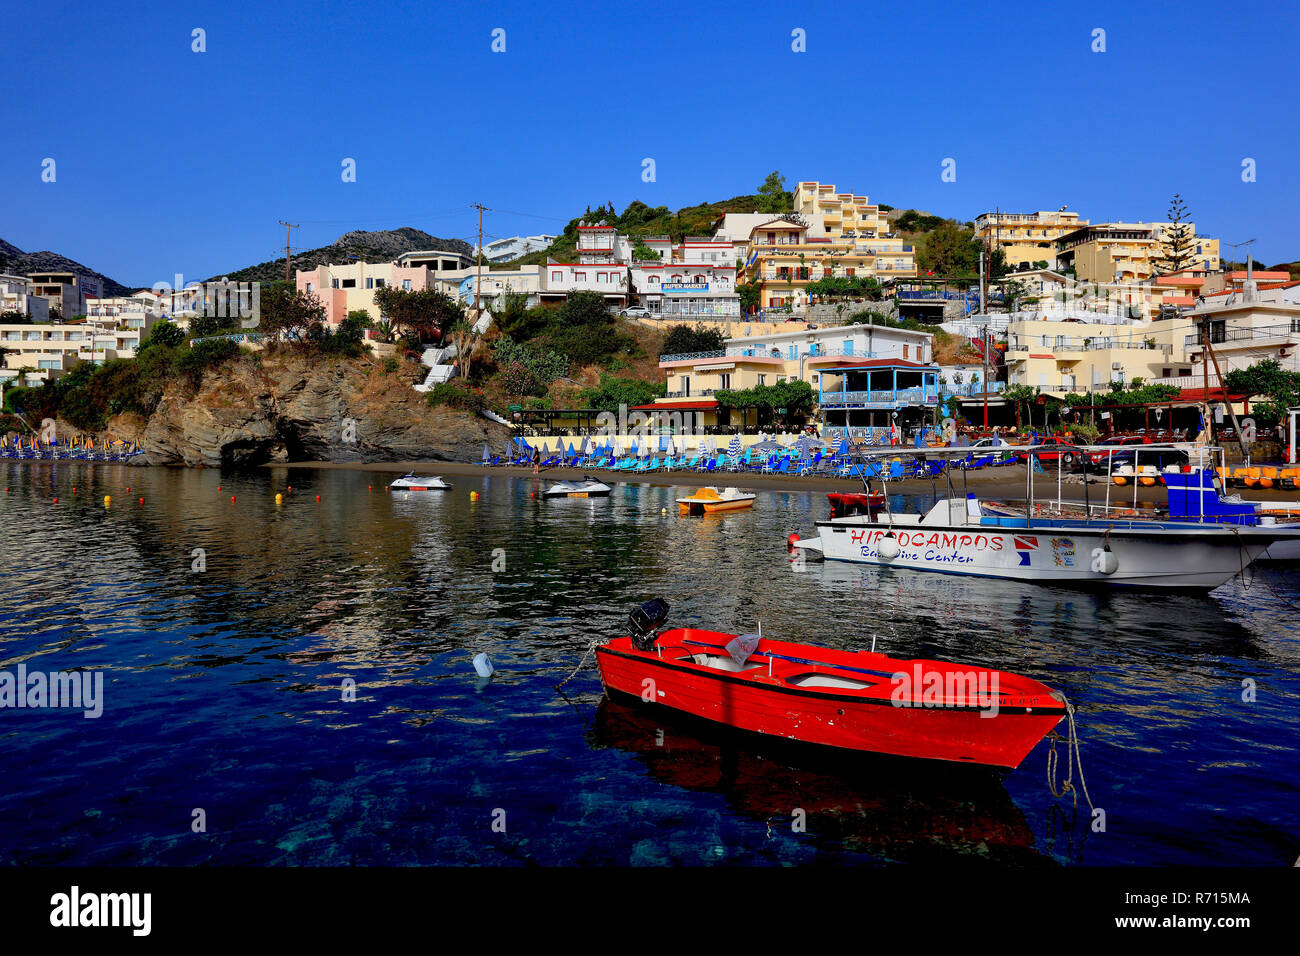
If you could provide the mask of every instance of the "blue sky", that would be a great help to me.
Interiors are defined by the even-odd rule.
[[[4,2],[7,46],[1,62],[0,237],[28,251],[54,249],[129,285],[202,278],[283,254],[282,218],[298,224],[294,247],[323,246],[345,230],[413,226],[442,237],[471,238],[476,222],[470,202],[489,205],[486,234],[555,232],[589,205],[641,201],[673,208],[754,191],[768,172],[832,183],[882,202],[968,219],[984,211],[1072,208],[1088,219],[1164,220],[1172,194],[1181,193],[1201,231],[1230,242],[1256,237],[1254,255],[1267,263],[1300,258],[1296,46],[1300,13],[1281,4],[1034,4],[816,3],[317,4],[248,2],[82,6]],[[207,52],[191,52],[191,30],[205,29]],[[356,183],[341,181],[343,158],[357,161]],[[940,181],[943,159],[956,160],[956,182]],[[57,181],[41,182],[42,160],[55,159]],[[506,30],[506,52],[490,51],[494,28]],[[791,50],[795,28],[806,30],[806,53]],[[644,158],[655,160],[656,182],[641,181]],[[1256,182],[1241,181],[1245,158],[1256,161]],[[1091,52],[1096,28],[1105,30],[1105,53]]]

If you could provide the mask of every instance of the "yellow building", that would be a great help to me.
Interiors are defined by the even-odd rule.
[[[805,288],[812,282],[831,277],[873,277],[879,281],[895,278],[910,278],[916,275],[913,245],[899,240],[876,240],[842,234],[837,238],[809,238],[806,225],[785,219],[775,218],[754,228],[749,238],[749,257],[745,263],[743,281],[757,284],[760,289],[760,304],[763,308],[802,307],[808,304],[809,296]]]
[[[1087,220],[1080,220],[1078,213],[1068,212],[1063,208],[1057,212],[1041,211],[1030,213],[1008,213],[998,212],[981,214],[974,222],[976,238],[982,240],[988,249],[1002,249],[1006,263],[1011,269],[1031,269],[1036,262],[1045,262],[1049,268],[1056,258],[1056,242],[1063,236],[1089,224]]]
[[[1059,269],[1073,268],[1076,278],[1082,282],[1119,283],[1139,281],[1150,278],[1160,270],[1160,259],[1166,252],[1170,223],[1131,223],[1116,222],[1083,226],[1060,237],[1056,244],[1056,262]],[[1195,223],[1183,223],[1190,231],[1190,261],[1184,264],[1183,269],[1210,272],[1219,270],[1219,240],[1196,236]]]
[[[1071,392],[1109,391],[1111,382],[1129,383],[1138,378],[1148,383],[1190,374],[1192,364],[1184,343],[1186,328],[1180,321],[1064,321],[1048,313],[1041,319],[1012,321],[1009,325],[1006,357],[1008,385],[1026,385],[1056,396]]]

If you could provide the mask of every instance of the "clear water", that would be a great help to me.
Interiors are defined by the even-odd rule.
[[[456,478],[451,493],[387,495],[382,474],[287,469],[246,475],[65,463],[1,463],[0,670],[85,668],[104,671],[104,715],[92,720],[73,710],[0,710],[0,862],[15,864],[861,864],[982,860],[1011,866],[1117,864],[1291,864],[1300,852],[1300,591],[1295,570],[1263,570],[1204,597],[1142,593],[1103,594],[830,563],[793,570],[783,541],[825,513],[824,494],[762,492],[752,512],[688,520],[672,514],[674,487],[617,485],[610,500],[537,501],[532,479]],[[1047,742],[1006,778],[900,760],[831,758],[604,701],[591,662],[557,693],[592,642],[622,632],[628,609],[656,595],[669,600],[674,623],[745,631],[845,648],[876,646],[892,656],[951,659],[1023,672],[1064,691],[1078,706],[1087,788],[1106,816],[1104,833],[1046,789]],[[489,682],[476,678],[471,658],[486,651],[498,671]],[[206,552],[206,571],[191,571],[197,548]],[[1255,683],[1256,701],[1243,702],[1243,680]],[[805,832],[792,829],[796,807],[806,814]]]

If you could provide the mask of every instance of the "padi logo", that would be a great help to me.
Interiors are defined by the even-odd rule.
[[[77,885],[73,885],[68,893],[56,893],[51,898],[50,925],[56,927],[131,927],[134,936],[148,936],[151,931],[151,893],[82,893]]]

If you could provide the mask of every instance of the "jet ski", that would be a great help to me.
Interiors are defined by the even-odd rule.
[[[599,480],[585,475],[581,480],[567,480],[559,481],[549,487],[543,494],[543,498],[584,498],[609,496],[612,490],[611,486]]]

